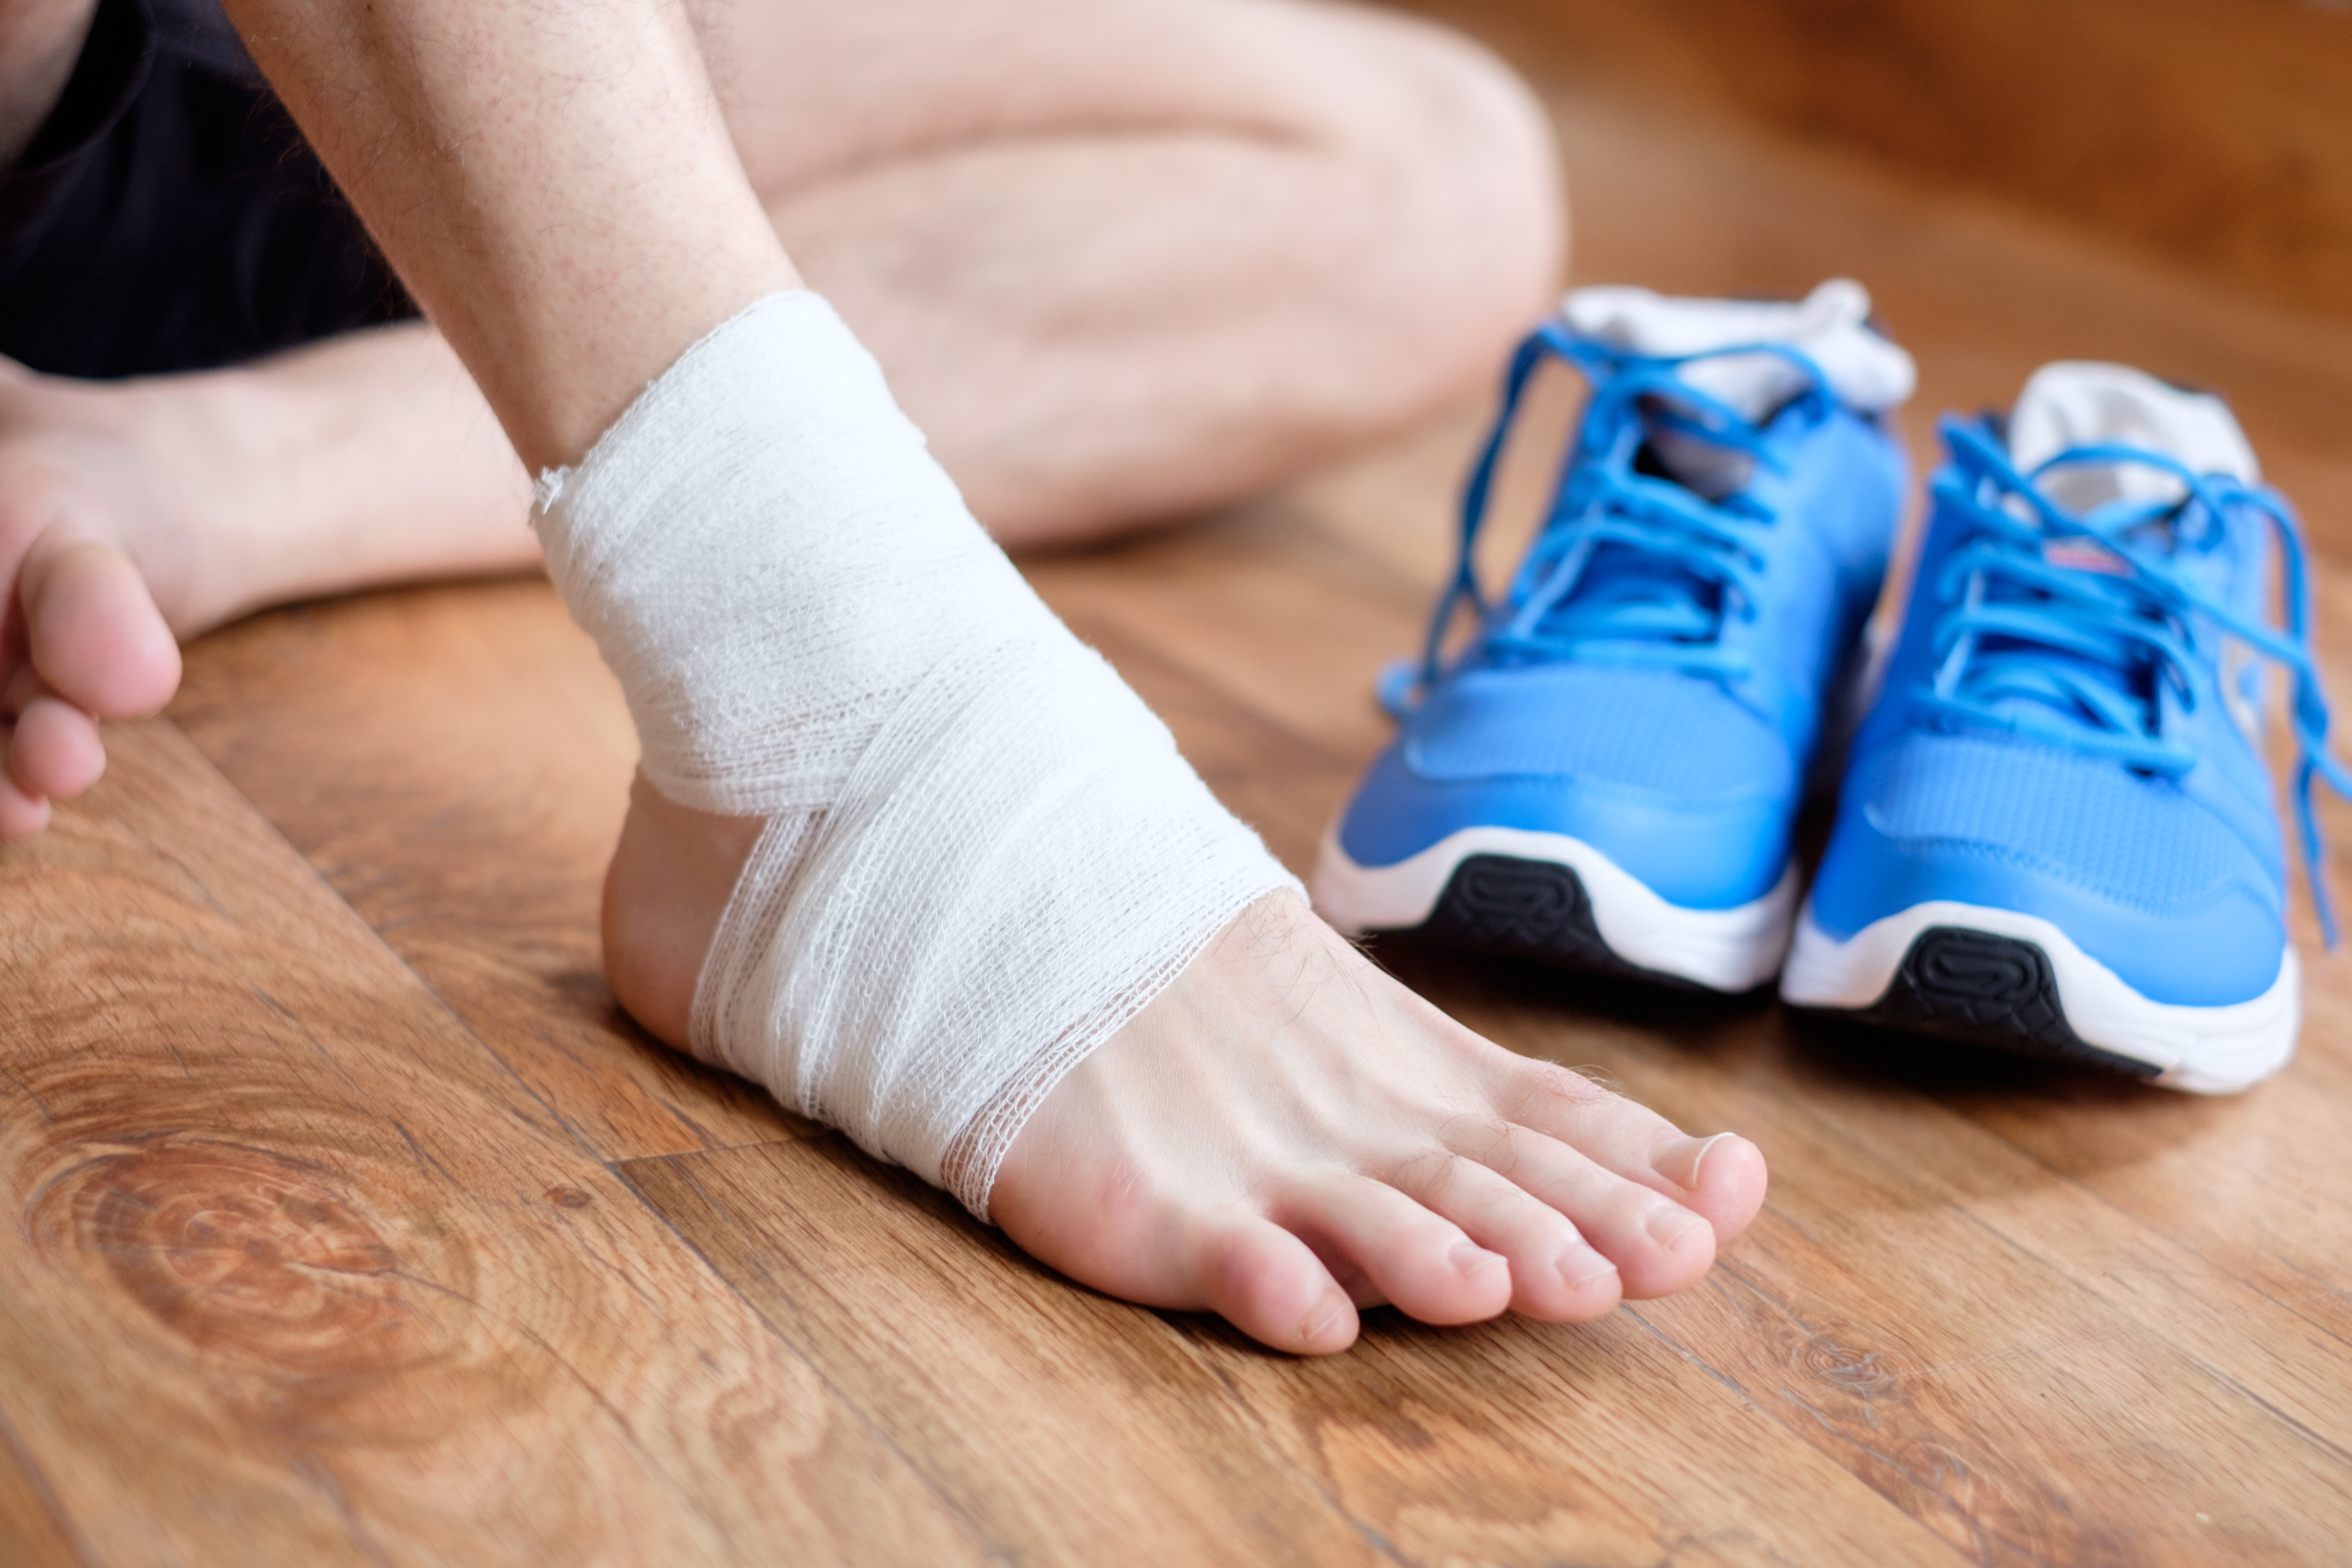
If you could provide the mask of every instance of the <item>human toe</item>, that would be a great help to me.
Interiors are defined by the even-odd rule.
[[[93,716],[109,718],[141,716],[159,710],[175,690],[182,671],[178,646],[137,568],[121,550],[99,538],[61,527],[46,533],[27,552],[18,577],[32,662],[53,692]]]
[[[1222,1226],[1196,1241],[1200,1260],[1199,1290],[1204,1304],[1250,1336],[1273,1348],[1296,1354],[1326,1354],[1348,1349],[1356,1340],[1360,1323],[1353,1303],[1314,1252],[1296,1236],[1255,1216]]]
[[[1269,1218],[1312,1247],[1339,1279],[1360,1278],[1373,1297],[1421,1321],[1440,1325],[1491,1319],[1509,1308],[1514,1289],[1509,1260],[1474,1242],[1462,1228],[1387,1183],[1348,1173],[1304,1184],[1285,1194],[1269,1210]]]
[[[37,836],[47,827],[53,811],[46,797],[27,793],[15,783],[4,771],[0,771],[0,841],[16,841]]]
[[[1458,1122],[1447,1133],[1458,1151],[1486,1165],[1564,1218],[1591,1248],[1616,1266],[1623,1296],[1643,1300],[1672,1293],[1694,1282],[1713,1261],[1715,1236],[1706,1219],[1648,1185],[1620,1176],[1577,1147],[1528,1128],[1506,1123],[1475,1130]]]
[[[86,714],[56,697],[42,695],[25,703],[5,747],[6,773],[12,784],[27,800],[71,799],[93,785],[104,771],[105,758],[94,722]]]
[[[1745,1139],[1723,1135],[1715,1140],[1693,1139],[1662,1115],[1575,1072],[1545,1063],[1520,1061],[1498,1099],[1510,1120],[1570,1146],[1611,1173],[1675,1200],[1706,1218],[1719,1241],[1734,1237],[1752,1220],[1763,1199],[1767,1176],[1761,1152]]]
[[[1581,1321],[1603,1315],[1619,1302],[1621,1281],[1616,1265],[1590,1243],[1568,1217],[1488,1166],[1442,1148],[1402,1163],[1390,1183],[1423,1207],[1457,1226],[1475,1244],[1508,1260],[1512,1284],[1510,1309],[1525,1315],[1555,1322]]]
[[[1674,1188],[1676,1199],[1708,1219],[1719,1245],[1745,1231],[1760,1208],[1769,1178],[1762,1151],[1750,1141],[1728,1132],[1696,1138],[1677,1132],[1653,1148],[1650,1166]]]

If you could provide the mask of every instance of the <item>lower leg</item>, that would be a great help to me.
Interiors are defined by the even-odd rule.
[[[517,4],[457,36],[422,24],[415,7],[327,12],[261,5],[237,16],[257,56],[484,388],[514,449],[538,464],[576,455],[692,338],[751,299],[796,279],[735,158],[682,15],[660,5],[567,14],[560,26]],[[63,425],[37,448],[0,453],[32,476],[0,507],[0,568],[10,591],[0,616],[0,839],[40,831],[51,800],[86,789],[104,764],[94,721],[154,710],[178,679],[166,616],[189,628],[277,591],[338,586],[419,565],[432,570],[529,558],[514,545],[464,535],[512,495],[512,460],[486,441],[473,454],[479,465],[416,464],[414,482],[379,497],[408,507],[457,501],[434,536],[419,550],[385,543],[415,519],[345,502],[341,476],[310,460],[262,467],[257,508],[229,508],[225,533],[205,538],[159,521],[200,498],[208,453],[199,436],[209,423],[321,456],[316,414],[364,411],[368,394],[414,371],[398,431],[429,442],[472,397],[434,408],[431,382],[451,390],[447,353],[414,334],[388,352],[382,339],[341,345],[246,378],[209,378],[173,407],[180,427],[144,432],[184,459],[180,470],[124,476],[69,455],[97,440],[104,413],[139,406],[139,388],[71,397],[18,376],[2,392]],[[333,497],[324,525],[277,544],[267,584],[232,580],[240,530],[325,493]],[[572,71],[607,72],[625,88],[568,94],[558,84]],[[221,420],[223,407],[267,403],[283,417]],[[597,116],[617,99],[631,120],[626,137]],[[534,124],[519,131],[510,119],[535,91]],[[435,495],[435,475],[457,478],[455,495]]]
[[[1258,0],[1066,0],[1058,6],[908,0],[850,9],[797,0],[741,0],[702,10],[706,47],[730,63],[721,103],[775,225],[868,342],[991,531],[1013,546],[1092,538],[1239,497],[1422,413],[1482,376],[1558,272],[1558,203],[1539,116],[1499,66],[1434,30],[1375,14]],[[18,794],[0,800],[0,837],[34,830],[47,818],[34,779],[67,795],[91,779],[100,757],[87,715],[143,712],[169,696],[169,679],[148,646],[157,617],[183,639],[252,609],[311,594],[533,564],[520,466],[454,353],[422,326],[368,332],[229,372],[90,385],[0,371],[0,582],[14,582],[55,518],[130,559],[63,622],[0,646],[0,733],[33,694],[60,689],[32,678],[42,642],[81,643],[129,674],[106,697],[82,680],[40,733],[65,732],[64,758],[7,757]],[[59,86],[40,74],[40,38],[79,37],[88,0],[0,0],[0,31],[26,43],[0,84],[0,112],[37,122]]]

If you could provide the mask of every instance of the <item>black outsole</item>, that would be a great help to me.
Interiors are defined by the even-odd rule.
[[[1429,917],[1418,926],[1369,933],[1454,951],[1528,960],[1552,967],[1630,979],[1702,996],[1725,994],[1687,978],[1634,965],[1610,948],[1598,931],[1589,894],[1575,871],[1560,863],[1481,853],[1465,858],[1455,868]]]
[[[1868,1008],[1823,1014],[2046,1061],[2089,1067],[2143,1080],[2158,1077],[2160,1067],[2081,1040],[2066,1021],[2053,967],[2041,946],[2022,939],[1961,927],[1936,926],[1916,937],[1882,997]]]

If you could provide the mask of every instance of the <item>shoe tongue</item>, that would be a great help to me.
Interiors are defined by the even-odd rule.
[[[2111,444],[2161,454],[2200,475],[2224,474],[2252,485],[2260,478],[2256,456],[2227,405],[2214,395],[2180,389],[2128,366],[2080,361],[2051,363],[2031,377],[2011,413],[2007,433],[2011,460],[2023,473],[2076,446]],[[2049,499],[2079,517],[2115,501],[2170,504],[2188,493],[2179,477],[2140,463],[2065,465],[2036,481]],[[2119,641],[2109,658],[2038,647],[2032,657],[2042,665],[2063,669],[2153,708],[2156,675],[2142,652]],[[2071,536],[2044,538],[2041,554],[2053,563],[2110,575],[2127,575],[2127,565],[2097,543]],[[2213,570],[2178,554],[2177,520],[2159,516],[2135,527],[2128,538],[2193,573]],[[2030,678],[2002,704],[2029,704],[2066,713],[2074,708],[2062,685],[2036,695]],[[1996,637],[1987,643],[1995,653],[2006,640]]]
[[[2166,455],[2199,475],[2226,474],[2251,485],[2260,480],[2259,466],[2250,444],[2227,405],[2215,395],[2179,389],[2136,369],[2114,364],[2074,361],[2048,364],[2031,377],[2011,416],[2007,436],[2012,460],[2024,472],[2071,448],[2113,443]],[[2079,516],[2115,499],[2177,501],[2186,491],[2177,476],[2141,464],[2066,465],[2044,476],[2041,486],[2056,503]]]
[[[1916,370],[1908,353],[1869,327],[1870,297],[1861,285],[1848,279],[1832,279],[1798,303],[1664,297],[1642,287],[1588,287],[1570,292],[1563,304],[1564,318],[1578,333],[1632,352],[1677,358],[1760,343],[1786,344],[1803,352],[1820,366],[1837,397],[1858,410],[1877,413],[1906,401],[1916,385]],[[1680,378],[1759,422],[1808,384],[1804,373],[1779,356],[1727,354],[1685,365]]]

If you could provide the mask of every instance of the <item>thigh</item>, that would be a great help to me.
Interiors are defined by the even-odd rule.
[[[1391,14],[1314,0],[699,0],[696,13],[717,90],[753,184],[769,201],[850,172],[981,141],[1200,131],[1300,144],[1378,142],[1450,112],[1479,114],[1500,73],[1473,47],[1425,24]]]

